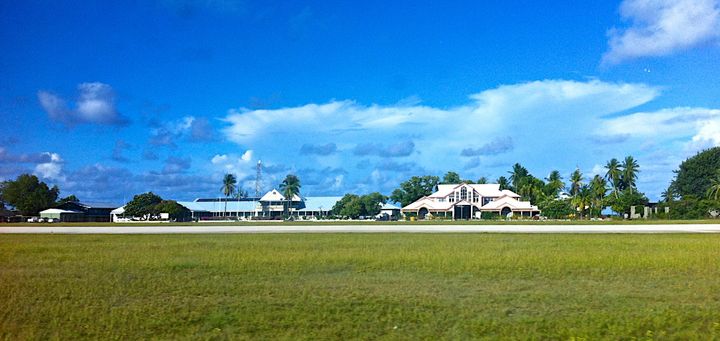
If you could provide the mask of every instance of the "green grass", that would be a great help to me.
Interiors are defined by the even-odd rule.
[[[0,235],[0,339],[147,339],[472,339],[720,339],[720,235],[683,234],[655,235],[393,234],[231,234],[227,235]]]
[[[720,219],[684,220],[661,220],[655,219],[647,220],[643,219],[631,220],[615,220],[593,221],[587,220],[548,220],[544,221],[524,220],[511,220],[507,221],[501,220],[435,220],[413,221],[363,221],[355,220],[323,221],[275,221],[271,222],[263,221],[211,222],[157,223],[145,223],[147,225],[161,224],[165,226],[211,226],[215,225],[230,226],[253,226],[264,225],[271,226],[279,224],[292,225],[410,225],[643,225],[688,224],[720,224]],[[0,226],[140,226],[144,223],[24,223],[14,223],[10,224],[0,224]]]

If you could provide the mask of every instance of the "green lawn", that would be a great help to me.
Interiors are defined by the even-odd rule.
[[[275,225],[279,224],[292,225],[643,225],[648,224],[653,225],[676,224],[720,224],[720,219],[684,220],[661,220],[657,219],[647,220],[643,219],[631,220],[611,220],[596,221],[584,220],[548,220],[544,221],[524,220],[435,220],[413,221],[397,221],[347,220],[329,221],[325,220],[313,221],[249,221],[227,222],[203,222],[197,223],[193,222],[175,223],[143,223],[148,225],[159,224],[177,226],[196,226],[229,225],[238,226]],[[0,226],[135,226],[144,225],[142,223],[23,223],[13,223],[11,224],[0,224]]]
[[[230,234],[226,235],[0,235],[0,339],[56,338],[61,339],[184,339],[467,339],[471,338],[506,339],[720,339],[720,235],[682,234],[660,235],[389,234]]]

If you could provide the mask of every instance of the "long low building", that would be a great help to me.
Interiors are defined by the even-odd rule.
[[[522,216],[531,217],[540,213],[539,208],[526,201],[520,201],[520,196],[509,190],[501,190],[499,184],[462,184],[439,184],[437,191],[414,202],[402,208],[401,212],[405,214],[414,214],[419,219],[424,219],[429,215],[455,219],[481,219],[485,216],[498,215],[503,217],[516,214]]]
[[[227,218],[231,219],[256,217],[267,218],[283,217],[288,202],[280,192],[273,189],[260,198],[242,198],[238,199],[212,198],[200,198],[193,201],[183,201],[177,202],[191,210],[193,219],[220,219]],[[293,216],[300,217],[320,217],[329,215],[332,208],[342,197],[330,196],[308,197],[302,197],[295,195],[290,202],[288,213]]]
[[[192,201],[178,201],[179,204],[189,209],[193,220],[215,220],[238,219],[273,219],[282,217],[285,213],[288,202],[278,190],[274,189],[259,198],[199,198]],[[292,216],[304,218],[316,218],[330,215],[331,208],[343,197],[329,196],[305,197],[295,195],[290,202],[288,213]],[[118,222],[128,219],[124,215],[124,207],[120,207],[112,211],[112,220]]]

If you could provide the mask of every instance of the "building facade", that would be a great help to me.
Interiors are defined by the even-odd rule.
[[[190,209],[193,219],[200,220],[252,219],[280,219],[286,212],[291,216],[310,219],[328,216],[333,207],[342,197],[327,196],[309,197],[294,196],[291,200],[287,200],[278,190],[274,189],[259,198],[243,198],[237,199],[215,198],[200,198],[193,201],[179,201],[178,203]]]
[[[503,217],[514,215],[529,217],[541,214],[539,208],[526,201],[521,201],[519,195],[509,190],[500,190],[499,184],[462,184],[439,184],[437,191],[414,202],[402,208],[401,213],[406,214],[414,214],[420,219],[425,219],[430,216],[458,219],[479,219],[496,215]]]

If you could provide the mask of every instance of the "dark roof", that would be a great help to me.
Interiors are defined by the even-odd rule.
[[[56,206],[59,207],[65,207],[70,206],[81,207],[87,209],[93,208],[102,209],[114,209],[123,205],[119,204],[107,203],[85,202],[67,202]]]

